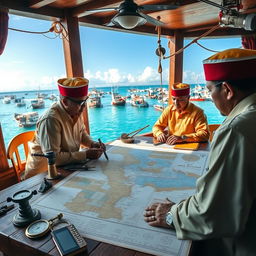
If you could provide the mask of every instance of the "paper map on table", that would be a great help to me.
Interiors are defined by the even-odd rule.
[[[144,208],[151,203],[168,197],[176,202],[186,198],[194,192],[196,180],[204,172],[208,153],[203,151],[199,152],[168,152],[164,150],[156,151],[151,148],[133,145],[133,147],[115,143],[107,152],[110,161],[105,160],[104,155],[98,160],[89,164],[95,166],[95,170],[73,173],[55,186],[45,195],[40,198],[33,206],[42,212],[46,211],[53,216],[62,212],[67,219],[74,224],[82,235],[89,238],[157,255],[186,255],[189,249],[190,242],[177,240],[174,230],[150,227],[143,219]]]

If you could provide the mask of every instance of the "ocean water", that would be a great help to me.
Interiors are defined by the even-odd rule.
[[[153,108],[153,104],[159,104],[158,100],[151,99],[147,99],[149,106],[148,108],[138,108],[131,106],[129,102],[124,106],[111,106],[111,94],[105,94],[101,99],[103,106],[102,108],[88,108],[91,137],[96,141],[99,137],[104,142],[108,142],[118,138],[123,133],[128,133],[148,125],[150,126],[140,133],[150,132],[154,124],[160,115],[161,113]],[[7,146],[12,137],[22,132],[35,129],[35,127],[25,128],[18,127],[16,120],[14,118],[14,113],[22,113],[34,111],[30,106],[29,99],[36,98],[38,91],[32,91],[28,92],[20,92],[0,93],[0,97],[6,95],[16,95],[16,97],[24,97],[27,104],[25,107],[17,107],[15,103],[11,102],[11,104],[4,104],[0,98],[0,121],[6,145]],[[211,101],[205,101],[201,102],[193,102],[204,110],[209,124],[220,123],[224,120],[224,117],[219,114],[219,112]],[[129,95],[128,89],[136,89],[156,88],[161,86],[139,86],[127,87],[129,86],[118,87],[118,93],[124,96]],[[50,107],[53,101],[45,98],[45,108],[37,110],[40,116],[46,109]],[[98,88],[96,89],[104,92],[111,92],[111,87]],[[54,94],[58,95],[58,91],[48,90],[50,91],[40,91],[40,93]],[[146,92],[142,92],[139,94],[146,94]],[[95,88],[89,88],[89,90],[95,89]]]

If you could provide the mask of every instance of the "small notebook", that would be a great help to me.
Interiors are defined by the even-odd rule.
[[[198,143],[185,143],[183,144],[176,144],[174,147],[174,149],[189,150],[197,150],[199,148],[200,144]]]

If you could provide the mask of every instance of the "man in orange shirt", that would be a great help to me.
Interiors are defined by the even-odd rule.
[[[158,142],[164,142],[170,145],[178,143],[187,142],[196,142],[207,141],[209,138],[209,132],[206,118],[202,109],[189,102],[190,94],[190,87],[188,84],[180,83],[174,85],[172,89],[172,98],[173,104],[164,109],[164,110],[160,117],[153,127],[153,134]],[[164,133],[167,127],[167,135]]]

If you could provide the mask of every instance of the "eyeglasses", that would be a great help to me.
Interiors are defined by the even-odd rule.
[[[177,98],[179,97],[175,98],[177,97],[172,97],[172,100],[176,102],[187,102],[188,101],[188,97],[182,98]]]
[[[84,100],[75,100],[69,97],[66,97],[67,99],[74,103],[78,105],[80,105],[80,107],[84,105],[86,102],[88,98],[88,97]]]
[[[216,87],[222,87],[220,86],[224,83],[222,82],[224,81],[220,82],[214,85]]]

